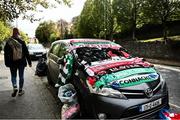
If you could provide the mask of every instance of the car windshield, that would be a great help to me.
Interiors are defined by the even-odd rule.
[[[32,44],[28,45],[28,47],[29,50],[40,49],[44,49],[44,47],[40,44]]]
[[[77,48],[76,51],[76,52],[78,56],[78,60],[79,62],[86,61],[88,63],[96,61],[101,61],[107,59],[111,59],[113,57],[120,57],[118,58],[124,57],[128,57],[130,56],[126,56],[125,53],[127,54],[129,54],[119,49],[108,48],[104,48],[90,47],[79,47],[81,48]]]

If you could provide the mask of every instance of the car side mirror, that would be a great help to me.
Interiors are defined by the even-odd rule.
[[[58,64],[63,64],[64,60],[63,58],[58,58],[57,63]]]

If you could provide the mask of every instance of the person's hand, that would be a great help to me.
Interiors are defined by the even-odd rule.
[[[32,65],[29,65],[29,67],[32,67]]]

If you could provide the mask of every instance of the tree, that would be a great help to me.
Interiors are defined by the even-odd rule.
[[[135,36],[137,24],[141,21],[140,15],[141,15],[140,11],[141,9],[143,0],[113,0],[113,5],[114,15],[116,19],[117,23],[120,27],[121,31],[128,31],[132,30],[132,39],[135,40],[136,38]]]
[[[57,24],[54,22],[50,21],[46,21],[42,23],[40,23],[35,32],[36,39],[37,37],[40,43],[45,43],[52,42],[58,39],[60,34],[58,28],[57,29]]]
[[[75,16],[77,17],[73,17],[71,23],[70,32],[73,36],[74,37],[78,38],[80,35],[78,29],[79,16]]]
[[[180,9],[180,1],[178,0],[145,0],[143,3],[143,10],[142,10],[144,14],[145,18],[145,20],[149,22],[149,23],[152,22],[158,23],[162,24],[163,30],[163,37],[166,43],[167,37],[167,29],[168,31],[167,25],[167,21],[169,21],[176,20],[180,18],[180,13],[179,15]]]
[[[0,21],[0,43],[1,43],[6,39],[9,37],[10,37],[11,33],[11,29],[9,25],[6,23],[2,21]]]
[[[23,41],[24,39],[25,43],[29,43],[29,38],[27,34],[22,31],[20,31],[20,34]]]
[[[84,5],[83,9],[80,16],[79,15],[78,27],[77,27],[80,37],[93,37],[93,33],[94,31],[93,26],[94,28],[94,23],[92,21],[92,17],[93,17],[91,13],[92,9],[93,1],[91,0],[87,0]]]
[[[112,13],[111,4],[111,0],[87,0],[85,3],[85,4],[80,16],[79,16],[77,20],[76,27],[73,28],[76,28],[78,32],[77,32],[80,36],[81,37],[101,38],[105,38],[109,36],[111,36],[113,28],[113,21],[111,11]]]
[[[68,29],[68,24],[69,26],[68,22],[62,19],[61,19],[57,22],[57,26],[60,34],[60,38],[63,39],[65,38],[65,35]]]
[[[42,6],[43,8],[54,7],[56,7],[51,3],[55,2],[59,3],[59,4],[63,2],[64,3],[68,5],[70,5],[71,0],[51,0],[51,2],[49,2],[46,0],[1,0],[0,3],[0,20],[6,21],[10,21],[14,19],[19,17],[20,14],[23,14],[25,19],[26,18],[27,18],[31,20],[31,21],[36,20],[38,19],[35,19],[33,14],[29,15],[27,15],[27,11],[37,11],[37,6]]]

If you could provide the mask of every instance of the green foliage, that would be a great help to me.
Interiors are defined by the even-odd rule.
[[[180,9],[180,1],[178,0],[145,0],[143,3],[143,7],[142,7],[143,9],[142,10],[144,14],[144,21],[148,22],[149,23],[157,23],[162,24],[163,31],[162,33],[165,41],[167,38],[168,34],[168,30],[167,21],[172,21],[180,19],[180,13],[179,15]]]
[[[74,35],[71,36],[78,38],[80,35],[79,36],[78,26],[79,22],[78,24],[79,20],[79,16],[77,16],[72,19],[72,24],[70,29],[70,33]]]
[[[26,12],[30,10],[31,11],[37,11],[37,6],[42,6],[44,8],[55,7],[55,5],[51,3],[56,2],[60,4],[62,3],[62,2],[68,5],[70,5],[71,0],[51,0],[51,2],[50,2],[47,0],[1,0],[0,3],[0,20],[9,21],[15,19],[13,18],[18,18],[19,15],[22,14],[25,16],[23,17],[31,20],[32,21],[37,20],[39,19],[35,19],[33,14],[29,15],[28,16]]]
[[[29,38],[27,34],[21,31],[20,30],[21,39],[27,43],[29,43]]]
[[[4,22],[0,21],[0,43],[1,43],[6,39],[9,37],[10,37],[11,33],[11,29],[9,25]]]
[[[58,37],[59,38],[60,33],[59,32],[58,27],[57,29],[57,25],[56,23],[51,21],[49,21],[45,22],[47,21],[44,22],[39,24],[38,28],[36,30],[35,35],[37,39],[38,39],[40,43],[46,43],[55,41]]]
[[[57,23],[57,28],[59,31],[60,35],[60,39],[62,39],[66,38],[66,36],[65,38],[66,34],[68,34],[67,32],[68,26],[68,22],[64,21],[66,20],[60,19]]]
[[[56,41],[58,37],[56,33],[54,33],[50,34],[50,38],[49,36],[50,42],[52,42]]]
[[[85,3],[85,4],[80,16],[76,19],[74,28],[75,33],[79,35],[79,37],[84,37],[97,38],[102,37],[111,36],[110,34],[112,33],[113,29],[113,21],[111,8],[111,4],[110,0],[87,0]],[[104,32],[104,35],[102,36],[101,32]]]
[[[180,13],[179,15],[180,9],[180,1],[178,0],[144,0],[142,9],[144,16],[144,21],[145,21],[153,23],[162,23],[164,21],[171,21],[175,20],[180,19]]]

